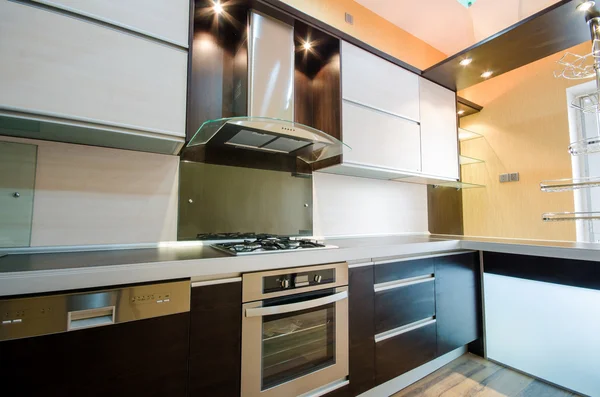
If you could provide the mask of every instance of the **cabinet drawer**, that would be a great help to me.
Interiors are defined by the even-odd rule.
[[[0,51],[1,55],[0,64],[0,108],[84,122],[184,137],[185,129],[187,52],[75,18],[24,4],[4,1],[0,5]]]
[[[417,327],[397,335],[377,342],[375,355],[376,367],[376,379],[378,385],[396,377],[434,359],[436,355],[436,323],[434,319]]]
[[[416,121],[420,121],[419,92],[419,80],[418,76],[368,52],[346,42],[342,42],[341,60],[342,64],[342,92],[343,98],[404,117]]]
[[[384,264],[376,264],[374,267],[374,278],[375,284],[379,284],[404,279],[429,275],[434,273],[434,258],[425,258],[423,259],[419,259],[386,263]]]
[[[361,106],[344,100],[342,105],[343,125],[343,141],[353,149],[344,151],[344,161],[366,165],[416,172],[420,171],[421,166],[420,143],[420,128],[418,124],[398,117]]]
[[[112,24],[173,43],[187,48],[188,44],[189,11],[190,7],[189,0],[129,0],[125,1],[119,0],[32,0],[41,3],[46,4]]]
[[[415,284],[402,285],[391,289],[380,291],[375,293],[375,333],[377,334],[415,322],[435,315],[435,301],[434,278],[430,278]]]

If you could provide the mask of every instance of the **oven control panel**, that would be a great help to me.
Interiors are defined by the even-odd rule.
[[[311,286],[324,285],[335,283],[335,268],[318,270],[284,274],[271,276],[267,276],[263,278],[263,293],[277,292],[277,291],[302,288]]]

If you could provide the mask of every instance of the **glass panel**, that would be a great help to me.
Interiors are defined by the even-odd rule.
[[[462,165],[467,165],[481,163],[485,162],[483,160],[471,157],[460,155],[459,158],[459,164]]]
[[[264,317],[263,323],[262,342],[262,391],[302,376],[335,363],[335,303],[318,307],[318,308],[278,315]]]
[[[481,138],[483,137],[483,135],[464,129],[460,128],[459,127],[458,132],[459,141],[464,141]]]

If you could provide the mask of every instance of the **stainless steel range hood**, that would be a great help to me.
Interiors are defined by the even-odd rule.
[[[227,146],[264,152],[284,154],[296,157],[308,163],[312,163],[342,154],[344,144],[339,140],[322,131],[293,121],[294,117],[294,74],[295,62],[294,27],[283,22],[251,10],[249,19],[248,40],[248,116],[205,121],[187,145],[188,148],[201,145],[210,146]]]

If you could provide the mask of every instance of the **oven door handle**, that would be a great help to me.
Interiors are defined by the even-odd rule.
[[[245,309],[245,317],[259,317],[269,315],[281,314],[309,309],[339,301],[348,298],[348,291],[343,291],[338,293],[320,298],[296,303],[274,306],[258,308],[249,308]]]

